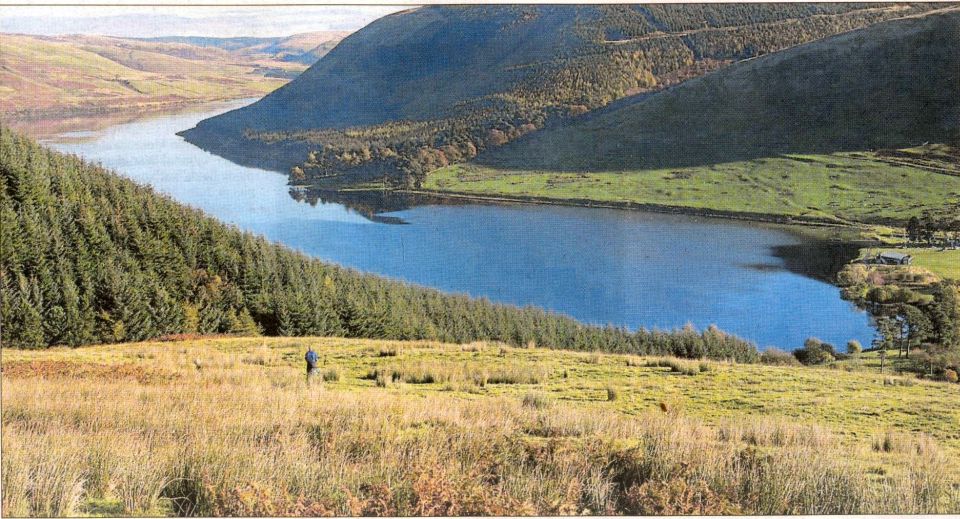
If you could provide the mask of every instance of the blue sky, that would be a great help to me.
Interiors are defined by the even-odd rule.
[[[406,8],[398,6],[372,6],[361,6],[180,7],[168,6],[144,7],[98,7],[92,6],[26,7],[0,6],[0,32],[50,35],[69,34],[97,34],[130,37],[148,37],[178,35],[221,37],[250,36],[264,37],[288,35],[305,32],[329,30],[356,30],[382,16]]]

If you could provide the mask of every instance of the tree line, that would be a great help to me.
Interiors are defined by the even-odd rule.
[[[889,352],[895,351],[898,358],[908,360],[917,371],[933,376],[946,377],[947,373],[960,371],[960,284],[954,280],[944,280],[928,283],[924,276],[909,269],[883,266],[871,269],[861,263],[846,266],[838,275],[838,284],[843,287],[843,296],[869,311],[876,324],[876,334],[871,346],[880,352],[884,360]]]
[[[327,264],[227,225],[94,164],[46,148],[0,126],[0,310],[3,345],[30,348],[144,340],[181,333],[306,336],[318,335],[409,340],[424,339],[463,343],[476,340],[495,340],[517,345],[535,344],[543,347],[734,359],[745,362],[757,359],[754,344],[712,328],[699,332],[690,328],[669,332],[591,326],[532,307],[518,308],[460,295],[451,295]]]
[[[926,210],[920,217],[914,216],[908,220],[905,230],[909,242],[916,243],[924,243],[928,245],[932,245],[937,242],[944,243],[960,244],[960,216],[947,217],[935,215]]]

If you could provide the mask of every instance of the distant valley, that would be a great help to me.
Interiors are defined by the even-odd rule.
[[[335,46],[348,33],[342,32],[318,32],[279,38],[202,38],[180,37],[142,39],[79,35],[49,37],[0,33],[0,115],[9,122],[41,119],[141,113],[173,108],[206,101],[261,96],[281,86]]]

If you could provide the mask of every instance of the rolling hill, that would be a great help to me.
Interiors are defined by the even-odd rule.
[[[321,57],[331,50],[344,38],[349,35],[350,31],[318,31],[282,37],[263,38],[247,37],[222,38],[191,36],[179,36],[147,38],[143,41],[170,43],[180,43],[200,47],[221,49],[239,54],[253,56],[267,56],[285,62],[294,62],[306,65],[312,65]]]
[[[417,185],[429,170],[474,158],[478,152],[509,142],[563,118],[578,115],[634,93],[654,92],[729,64],[889,19],[932,9],[924,4],[760,4],[754,5],[510,6],[430,6],[392,14],[376,21],[352,35],[294,81],[251,106],[212,118],[183,134],[189,141],[239,162],[282,169],[297,165],[292,180],[298,183],[351,183],[387,177],[400,184]]]
[[[648,204],[797,217],[899,223],[926,210],[949,215],[960,207],[957,141],[960,124],[960,9],[950,9],[897,19],[730,66],[651,96],[639,98],[528,136],[479,156],[472,165],[450,167],[434,172],[424,185],[430,189],[465,193]]]
[[[303,70],[342,37],[343,33],[311,33],[283,38],[227,40],[184,38],[167,38],[154,41],[100,36],[74,35],[52,37],[0,33],[0,114],[6,119],[36,119],[121,112],[130,113],[168,108],[185,103],[244,97],[258,97],[275,89]]]

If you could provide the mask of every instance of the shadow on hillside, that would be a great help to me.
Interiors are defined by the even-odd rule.
[[[773,157],[785,154],[822,154],[908,147],[929,143],[952,143],[960,140],[960,54],[956,51],[960,29],[960,10],[919,18],[898,20],[739,63],[641,99],[625,99],[595,115],[574,120],[526,136],[510,144],[481,154],[475,161],[483,166],[515,170],[577,171],[629,171],[700,166]]]

